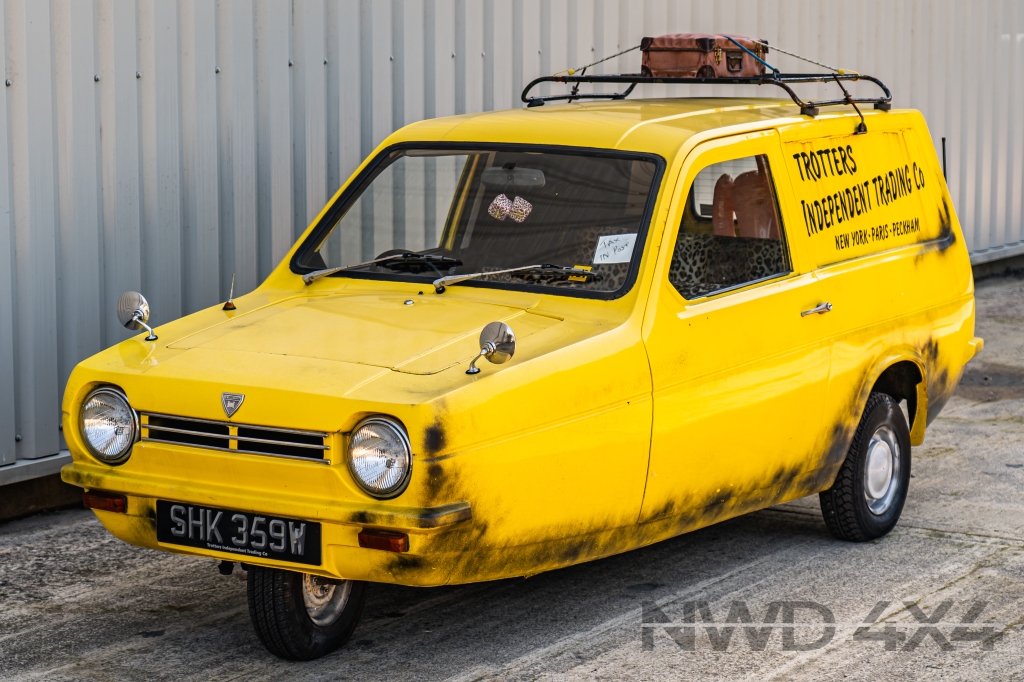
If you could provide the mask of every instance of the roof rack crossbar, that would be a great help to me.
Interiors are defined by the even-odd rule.
[[[638,84],[773,85],[782,88],[801,109],[801,114],[816,116],[820,107],[844,105],[852,103],[863,104],[873,104],[875,109],[886,110],[891,108],[892,94],[881,81],[871,76],[850,73],[846,74],[782,74],[751,78],[696,78],[652,77],[639,74],[577,75],[544,76],[531,81],[522,92],[521,99],[529,107],[542,106],[545,102],[566,100],[570,102],[577,99],[603,99],[620,100],[626,98]],[[820,82],[825,83],[859,80],[871,81],[882,90],[885,96],[874,98],[848,98],[810,101],[804,102],[795,92],[789,84]],[[538,85],[545,82],[564,83],[609,83],[629,84],[628,88],[620,92],[606,93],[580,93],[574,88],[573,92],[565,94],[529,97],[529,92]]]

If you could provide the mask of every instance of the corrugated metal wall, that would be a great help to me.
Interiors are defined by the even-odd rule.
[[[138,289],[149,298],[157,324],[225,299],[233,272],[239,294],[254,288],[363,157],[393,129],[425,117],[516,106],[524,82],[635,45],[642,36],[681,31],[745,33],[828,63],[880,76],[892,89],[896,105],[923,109],[936,141],[947,136],[949,183],[976,260],[1021,252],[1024,167],[1024,6],[1019,0],[963,1],[944,0],[829,2],[811,0],[319,0],[3,0],[0,56],[7,79],[6,106],[0,112],[0,261],[0,484],[5,465],[59,452],[59,398],[74,363],[125,337],[112,311],[123,290]],[[649,86],[645,95],[749,93],[750,88]],[[603,65],[605,72],[637,71],[640,57],[634,52]],[[773,53],[782,70],[806,70],[797,61]]]

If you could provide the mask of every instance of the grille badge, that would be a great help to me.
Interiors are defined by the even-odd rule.
[[[222,406],[228,418],[232,417],[240,407],[245,398],[244,394],[230,393],[224,392],[226,393],[222,393]]]

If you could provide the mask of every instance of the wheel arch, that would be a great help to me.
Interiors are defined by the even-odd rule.
[[[926,367],[923,356],[909,348],[900,348],[885,354],[876,364],[865,387],[871,387],[866,391],[865,400],[874,392],[884,393],[899,402],[906,399],[909,419],[911,445],[915,446],[923,444],[927,419],[928,401]]]

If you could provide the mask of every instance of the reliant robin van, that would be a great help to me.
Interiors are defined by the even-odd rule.
[[[968,255],[925,121],[916,110],[888,110],[888,97],[820,102],[740,98],[627,100],[621,92],[588,102],[576,91],[567,96],[527,97],[529,108],[426,120],[389,135],[334,196],[263,284],[249,294],[149,330],[146,299],[129,291],[118,304],[123,324],[147,331],[81,362],[70,377],[63,403],[64,434],[74,461],[62,471],[109,531],[128,544],[243,564],[253,625],[266,648],[283,658],[310,659],[332,651],[354,631],[370,582],[434,586],[530,575],[623,552],[795,498],[818,493],[827,527],[839,538],[858,542],[883,536],[896,525],[908,493],[912,451],[954,390],[965,365],[983,346],[974,335],[975,303]],[[564,76],[553,80],[635,84],[658,79],[637,76]],[[791,88],[778,73],[759,82]]]

